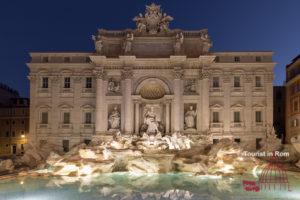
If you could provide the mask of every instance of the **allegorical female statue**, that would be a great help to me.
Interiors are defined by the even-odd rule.
[[[148,133],[157,133],[159,132],[158,127],[158,122],[156,120],[156,115],[154,111],[154,109],[155,108],[151,107],[150,108],[145,114],[144,123],[148,125],[147,132]]]
[[[124,52],[126,54],[130,54],[132,51],[132,44],[134,37],[133,33],[128,33],[126,36],[123,46]]]
[[[196,119],[195,121],[197,115],[196,111],[193,108],[193,106],[190,106],[188,111],[185,114],[184,123],[185,121],[185,129],[195,129],[196,127],[195,123]]]
[[[119,113],[118,109],[116,105],[111,113],[110,113],[108,121],[109,123],[109,127],[111,131],[111,129],[114,130],[119,130],[120,126],[120,111]]]

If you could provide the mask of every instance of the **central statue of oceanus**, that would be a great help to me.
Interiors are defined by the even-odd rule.
[[[157,120],[157,117],[154,111],[154,107],[152,105],[144,114],[144,122],[142,126],[141,125],[141,129],[140,133],[142,134],[146,133],[148,135],[153,135],[162,134],[164,130],[164,128],[160,121]]]
[[[137,26],[137,30],[140,32],[146,32],[150,34],[155,34],[161,32],[167,32],[169,29],[169,24],[173,19],[173,18],[165,13],[162,13],[160,6],[153,3],[149,6],[146,6],[144,17],[141,13],[132,20],[135,21]]]

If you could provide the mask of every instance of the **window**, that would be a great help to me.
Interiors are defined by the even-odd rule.
[[[41,124],[48,124],[48,112],[42,112],[41,117]]]
[[[63,123],[66,124],[70,124],[70,113],[69,112],[65,112],[64,114],[63,112]]]
[[[85,139],[84,142],[86,145],[89,145],[91,141],[90,139]]]
[[[9,137],[9,131],[6,132],[6,137]]]
[[[255,122],[262,122],[262,112],[260,111],[256,111],[255,114]]]
[[[92,113],[88,112],[86,113],[85,114],[85,124],[91,124],[92,122]]]
[[[241,142],[240,138],[236,138],[235,137],[234,142],[239,143]]]
[[[24,124],[25,122],[24,123],[23,119],[21,123]]]
[[[239,123],[241,121],[240,118],[240,112],[236,111],[234,113],[234,121],[235,123]]]
[[[256,56],[255,60],[256,58],[256,62],[261,62],[261,57],[260,56]]]
[[[69,150],[69,140],[64,140],[62,141],[63,145],[63,150],[64,152],[68,152]]]
[[[219,56],[216,56],[215,58],[215,62],[219,62],[220,60]]]
[[[49,62],[49,58],[47,57],[43,57],[42,60],[43,62],[48,63]]]
[[[218,123],[219,121],[219,112],[213,112],[213,123]]]
[[[71,82],[70,77],[65,77],[64,80],[64,88],[70,88]]]
[[[236,62],[240,62],[240,57],[234,57],[234,61]]]
[[[48,84],[49,80],[48,77],[43,77],[42,80],[42,88],[48,88]]]
[[[64,57],[64,61],[65,63],[69,63],[70,61],[70,57]]]
[[[293,104],[293,111],[296,112],[298,111],[298,101],[296,99]]]
[[[219,88],[219,77],[213,77],[213,88]]]
[[[213,139],[213,144],[217,144],[219,141],[219,139]]]
[[[92,78],[91,77],[87,77],[86,80],[86,88],[92,88]]]
[[[234,87],[240,87],[240,77],[238,76],[234,76]]]
[[[12,137],[15,137],[15,131],[12,131]]]
[[[261,87],[262,86],[261,81],[261,77],[260,76],[256,76],[255,79],[255,86],[257,87]]]

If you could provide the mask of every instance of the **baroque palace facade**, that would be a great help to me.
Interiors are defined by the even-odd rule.
[[[96,51],[91,53],[58,53],[54,52],[46,53],[31,53],[31,61],[28,65],[30,69],[30,96],[31,100],[30,111],[30,142],[36,145],[48,142],[55,144],[62,151],[67,151],[72,146],[81,142],[88,142],[94,137],[111,137],[113,132],[120,131],[125,134],[168,134],[179,132],[191,135],[209,135],[212,142],[217,142],[219,138],[229,137],[237,142],[246,143],[255,148],[266,136],[266,127],[273,124],[273,68],[275,64],[272,60],[273,52],[209,52],[212,43],[206,29],[195,31],[186,31],[178,29],[169,29],[168,25],[174,19],[162,12],[160,6],[153,4],[146,7],[145,13],[133,18],[137,26],[136,30],[128,29],[120,31],[98,30],[97,35],[93,37]]]

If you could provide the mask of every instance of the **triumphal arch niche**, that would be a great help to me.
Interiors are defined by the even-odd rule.
[[[108,133],[120,130],[125,133],[134,133],[138,135],[159,133],[163,135],[175,132],[182,132],[199,133],[208,131],[209,125],[209,103],[208,68],[216,56],[209,54],[209,50],[212,45],[206,29],[195,31],[185,31],[178,29],[170,29],[169,24],[174,18],[163,12],[159,5],[152,4],[147,6],[144,14],[140,14],[132,19],[136,24],[136,30],[128,29],[120,31],[113,31],[101,29],[93,37],[96,53],[89,57],[95,66],[94,71],[96,78],[96,126],[95,130],[96,134]]]

